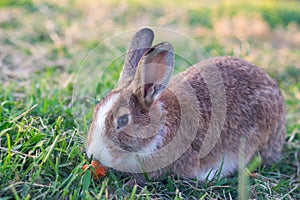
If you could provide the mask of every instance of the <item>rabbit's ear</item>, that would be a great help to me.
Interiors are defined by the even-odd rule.
[[[130,46],[126,54],[124,63],[123,68],[118,81],[118,86],[116,87],[125,87],[130,84],[133,79],[135,75],[136,69],[141,58],[144,54],[147,51],[151,48],[154,37],[154,34],[152,30],[148,28],[143,28],[134,35],[131,41]]]
[[[151,48],[148,52],[146,52],[143,56],[140,61],[135,76],[134,82],[136,88],[135,93],[140,103],[145,109],[149,109],[153,102],[158,98],[161,93],[167,86],[170,80],[172,73],[174,65],[174,49],[172,45],[168,43],[161,43]]]

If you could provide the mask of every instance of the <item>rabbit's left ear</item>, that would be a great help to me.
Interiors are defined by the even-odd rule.
[[[164,90],[167,86],[170,80],[173,71],[174,63],[174,50],[173,46],[169,43],[161,43],[153,47],[148,51],[144,54],[139,63],[135,76],[134,81],[134,85],[135,91],[134,91],[140,103],[145,109],[149,109],[152,104],[159,96]]]
[[[119,78],[117,87],[122,88],[126,87],[127,86],[131,83],[134,78],[137,67],[139,62],[141,58],[144,54],[147,51],[151,48],[154,37],[154,34],[152,30],[148,28],[144,28],[140,30],[133,36],[125,57],[125,60],[122,71]]]

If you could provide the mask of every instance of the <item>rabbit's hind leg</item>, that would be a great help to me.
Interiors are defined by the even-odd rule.
[[[285,117],[283,114],[282,117],[280,119],[277,123],[274,129],[271,134],[269,139],[266,144],[263,145],[259,151],[260,154],[262,158],[262,163],[265,165],[267,165],[280,160],[281,158],[281,153],[285,139],[286,132],[285,121]]]

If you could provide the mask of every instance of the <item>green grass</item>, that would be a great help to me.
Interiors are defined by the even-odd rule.
[[[130,1],[125,5],[119,5],[117,1],[110,3],[101,3],[90,6],[84,1],[68,1],[67,5],[45,1],[35,1],[1,1],[0,6],[0,169],[0,199],[7,199],[103,199],[107,198],[112,199],[219,199],[245,197],[260,199],[300,199],[299,179],[300,119],[300,54],[296,37],[300,30],[299,12],[295,12],[300,5],[297,0],[286,4],[282,1],[250,2],[234,2],[206,5],[193,1],[188,3],[163,1]],[[115,44],[118,51],[110,49],[111,44],[98,43],[116,33],[136,27],[136,23],[140,26],[156,26],[169,27],[187,33],[192,37],[212,56],[228,54],[242,57],[259,65],[278,81],[285,98],[287,110],[287,134],[282,161],[268,167],[259,166],[259,157],[251,162],[246,168],[240,169],[240,173],[233,176],[201,183],[195,180],[182,180],[173,174],[163,177],[161,181],[148,183],[144,186],[130,185],[129,178],[122,178],[110,170],[106,177],[96,181],[92,181],[90,170],[84,171],[80,168],[90,161],[86,158],[84,145],[94,106],[116,83],[122,64],[122,54],[127,43]],[[241,16],[247,19],[255,18],[268,26],[264,37],[258,34],[249,27],[248,35],[242,37],[234,32],[228,35],[218,34],[217,22]],[[187,52],[186,43],[178,42],[176,52]],[[104,71],[104,75],[100,78],[92,72],[97,69]],[[176,64],[187,65],[178,54]],[[192,61],[196,62],[196,55],[192,54]],[[185,67],[177,66],[178,71]],[[91,83],[89,79],[97,81]]]
[[[216,6],[203,5],[196,7],[192,7],[189,11],[188,19],[190,25],[199,24],[211,28],[213,24],[213,20],[217,20],[223,17],[230,17],[238,15],[244,15],[250,17],[254,17],[258,15],[268,23],[271,27],[282,26],[286,27],[289,23],[293,22],[300,23],[300,14],[298,11],[300,7],[299,2],[291,1],[288,2],[284,1],[252,1],[254,2],[246,1],[236,1],[225,1],[221,3]]]
[[[8,7],[10,6],[14,7],[19,6],[32,6],[32,1],[30,0],[2,0],[0,3],[0,7]]]

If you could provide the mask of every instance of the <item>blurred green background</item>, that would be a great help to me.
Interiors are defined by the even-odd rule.
[[[94,0],[0,0],[0,163],[0,197],[15,198],[41,198],[45,197],[78,199],[91,197],[130,198],[185,198],[192,199],[229,198],[228,194],[237,199],[239,189],[237,177],[233,177],[209,183],[200,184],[195,181],[186,182],[167,176],[165,184],[156,183],[137,190],[126,185],[127,180],[121,180],[115,175],[111,174],[98,185],[89,179],[89,174],[82,172],[80,167],[87,162],[84,153],[84,141],[95,103],[103,97],[115,84],[122,66],[122,60],[128,41],[117,36],[129,36],[137,29],[143,27],[154,27],[172,29],[192,38],[202,47],[207,56],[233,55],[254,63],[268,72],[279,84],[285,98],[287,109],[287,136],[282,162],[269,168],[258,168],[259,175],[247,183],[249,195],[253,198],[271,199],[278,198],[295,199],[299,197],[299,171],[300,91],[300,1],[269,0],[265,1],[254,0],[250,1],[230,1],[205,0],[201,1],[159,0],[100,1]],[[105,71],[99,83],[91,84],[88,79],[97,79],[98,74],[90,73],[95,67]],[[176,51],[181,52],[194,51],[191,47],[183,42],[178,41]],[[188,62],[197,63],[197,54]],[[182,63],[179,56],[175,58],[178,65]],[[77,74],[84,74],[82,80]]]

